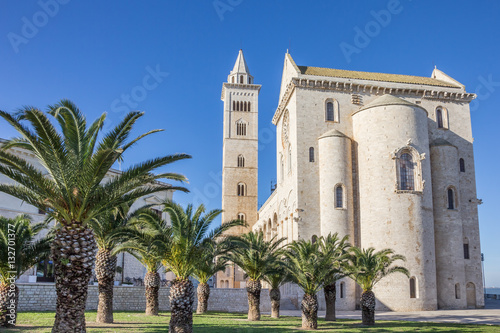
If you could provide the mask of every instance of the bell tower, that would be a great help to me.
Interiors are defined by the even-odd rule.
[[[248,228],[239,227],[231,230],[229,234],[240,234],[249,231],[257,220],[258,202],[257,192],[258,174],[258,97],[261,86],[254,84],[254,78],[250,74],[242,49],[240,50],[235,64],[228,77],[227,82],[223,83],[221,99],[224,103],[223,145],[222,214],[222,223],[235,219],[242,219],[247,222]]]

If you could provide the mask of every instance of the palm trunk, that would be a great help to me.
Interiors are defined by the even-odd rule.
[[[197,288],[198,301],[197,310],[197,314],[203,314],[207,312],[209,295],[210,295],[210,288],[208,284],[209,283],[200,283]]]
[[[79,333],[86,332],[85,321],[85,310],[89,280],[92,276],[93,266],[95,258],[96,246],[94,236],[91,230],[75,223],[75,224],[65,226],[57,230],[55,239],[52,245],[52,256],[54,264],[55,280],[57,296],[56,315],[52,333]]]
[[[324,293],[326,305],[326,310],[325,321],[336,321],[336,310],[335,306],[336,298],[336,285],[337,284],[334,283],[324,286]]]
[[[262,287],[260,281],[256,281],[251,279],[249,279],[247,283],[246,287],[248,298],[249,309],[248,310],[248,320],[253,321],[259,321],[261,316],[260,311],[260,296]]]
[[[19,294],[19,290],[17,286],[13,285],[15,289],[11,289],[11,284],[0,284],[0,327],[14,327],[16,323],[17,315],[17,310]]]
[[[279,318],[280,314],[280,301],[281,297],[280,290],[279,288],[273,288],[270,290],[271,308],[271,317],[274,318]]]
[[[302,329],[317,329],[317,321],[318,303],[316,294],[304,294],[301,304],[302,316]]]
[[[153,316],[157,316],[159,312],[159,296],[160,280],[160,276],[158,272],[147,272],[144,281],[145,286],[146,304],[146,315]]]
[[[99,249],[96,258],[95,271],[98,282],[99,299],[97,313],[96,322],[101,323],[113,323],[113,292],[115,272],[116,271],[117,257],[111,254],[111,251],[107,249]]]
[[[193,312],[192,310],[194,302],[194,288],[192,283],[188,279],[182,280],[176,278],[172,283],[170,290],[170,295],[169,297],[171,309],[171,318],[169,328],[169,333],[192,333],[193,318]]]
[[[363,291],[361,298],[362,317],[362,321],[363,325],[374,325],[375,323],[375,296],[373,292],[374,291],[368,290],[370,291]]]

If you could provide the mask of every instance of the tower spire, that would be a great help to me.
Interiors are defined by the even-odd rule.
[[[253,78],[250,74],[248,66],[244,57],[242,49],[240,49],[235,63],[233,69],[230,73],[228,77],[228,82],[230,83],[249,84],[253,84]]]
[[[238,55],[238,56],[232,71],[231,70],[231,74],[250,74],[247,64],[244,57],[242,49],[240,49]]]

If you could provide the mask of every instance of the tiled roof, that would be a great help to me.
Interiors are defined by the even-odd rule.
[[[393,74],[367,72],[344,70],[327,68],[304,66],[298,66],[301,73],[305,75],[322,76],[366,80],[389,82],[404,83],[437,86],[445,87],[460,88],[460,86],[436,79],[427,77]]]

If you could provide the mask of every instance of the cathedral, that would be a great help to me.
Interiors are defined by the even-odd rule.
[[[351,244],[365,248],[373,247],[377,250],[389,248],[406,257],[404,265],[410,272],[411,278],[397,273],[380,281],[374,289],[377,299],[377,308],[398,311],[477,308],[484,307],[478,215],[474,165],[473,144],[469,103],[475,98],[462,84],[436,68],[429,77],[363,72],[304,66],[297,66],[288,51],[285,56],[278,106],[272,120],[276,128],[276,145],[277,186],[262,207],[258,208],[258,97],[261,86],[255,83],[241,50],[220,96],[224,103],[222,221],[238,218],[246,220],[250,229],[240,229],[233,232],[262,231],[267,239],[277,236],[287,238],[287,242],[300,239],[312,240],[336,232],[341,236],[348,235]],[[361,292],[352,280],[345,278],[337,283],[337,309],[355,310]],[[245,286],[243,274],[236,266],[218,274],[217,287],[240,288]],[[285,286],[284,299],[293,287]]]

